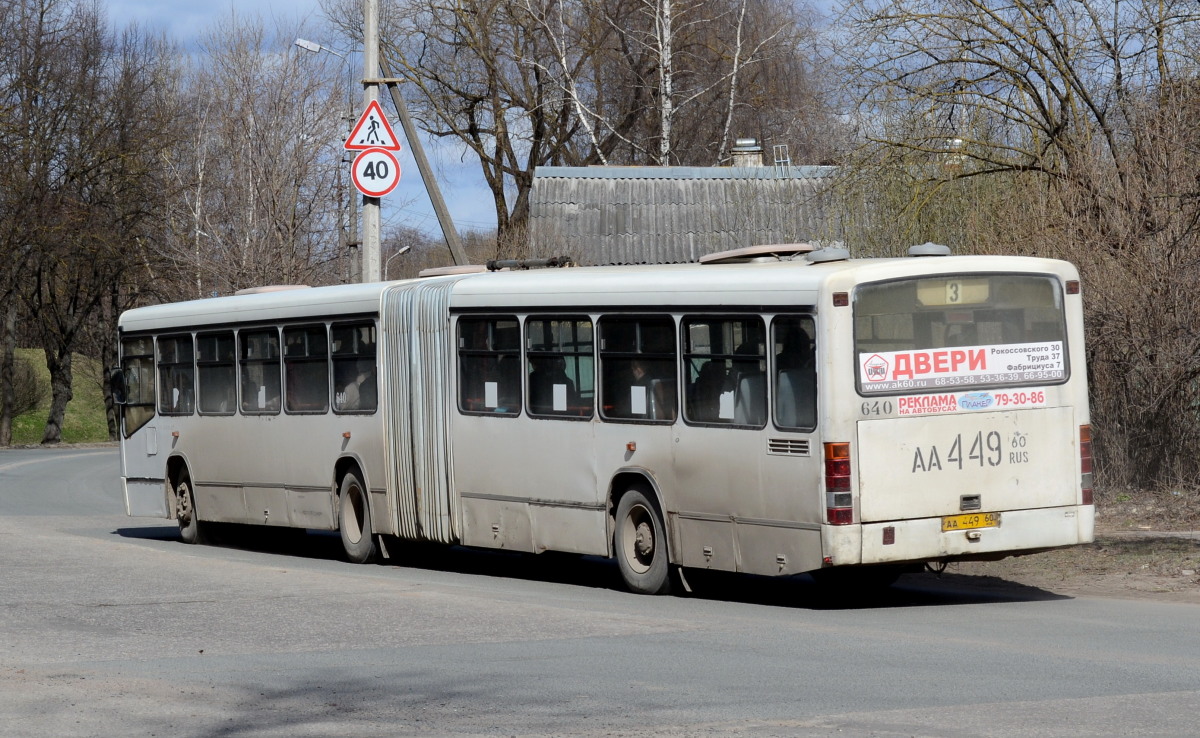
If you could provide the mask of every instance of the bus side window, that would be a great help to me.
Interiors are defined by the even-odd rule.
[[[195,389],[194,384],[194,349],[192,335],[184,335],[158,338],[159,395],[159,412],[164,415],[191,415],[194,410]]]
[[[620,420],[651,420],[673,422],[677,415],[676,369],[677,349],[674,320],[667,316],[633,318],[607,317],[600,320],[601,399],[603,418]]]
[[[708,317],[685,317],[683,323],[685,375],[685,418],[692,423],[762,426],[765,422],[766,402],[764,339],[765,331],[762,320],[756,317],[713,318]]]
[[[331,329],[332,341],[332,359],[334,378],[334,411],[340,413],[372,413],[376,411],[378,403],[376,356],[376,326],[372,323],[334,324]]]
[[[236,409],[236,381],[234,336],[232,332],[221,333],[199,334],[197,338],[197,372],[199,397],[198,402],[200,414],[232,415]]]
[[[521,406],[520,325],[515,317],[508,316],[499,318],[483,318],[465,317],[458,320],[459,409],[466,413],[514,416],[520,413]]]
[[[286,381],[286,410],[290,413],[326,413],[329,406],[329,377],[328,344],[326,326],[322,325],[284,328],[284,361]]]
[[[593,415],[594,383],[594,344],[592,322],[586,318],[531,319],[526,319],[526,342],[528,366],[528,411],[533,415],[587,419]]]
[[[803,430],[811,430],[816,427],[817,383],[814,341],[815,329],[813,318],[806,316],[780,316],[773,321],[775,422],[780,428]]]
[[[155,368],[153,339],[147,336],[138,338],[124,339],[121,345],[121,363],[126,385],[126,401],[122,408],[122,414],[124,422],[124,437],[127,438],[151,420],[155,414]]]
[[[279,336],[276,328],[243,331],[239,333],[239,353],[241,368],[241,411],[246,414],[278,414],[280,407],[280,396],[281,392]]]

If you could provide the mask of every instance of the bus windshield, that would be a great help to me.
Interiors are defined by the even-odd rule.
[[[864,395],[887,393],[1030,384],[1057,384],[1067,380],[1069,369],[1066,358],[1066,330],[1061,288],[1057,280],[1046,276],[1002,275],[941,275],[930,278],[907,279],[862,285],[854,293],[855,337],[859,392]]]

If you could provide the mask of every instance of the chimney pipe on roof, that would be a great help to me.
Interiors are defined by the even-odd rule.
[[[737,138],[731,152],[731,167],[763,167],[763,148],[755,138]]]

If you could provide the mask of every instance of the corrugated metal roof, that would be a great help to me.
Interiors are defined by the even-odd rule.
[[[837,167],[807,166],[803,167],[538,167],[535,172],[531,201],[531,250],[533,256],[571,255],[580,264],[671,263],[695,261],[702,255],[751,245],[837,239],[829,218],[828,186],[838,171]]]

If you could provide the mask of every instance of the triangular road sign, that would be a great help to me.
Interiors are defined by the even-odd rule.
[[[364,150],[378,148],[395,151],[399,151],[401,146],[378,101],[371,101],[362,114],[345,143],[344,148],[348,150]]]

